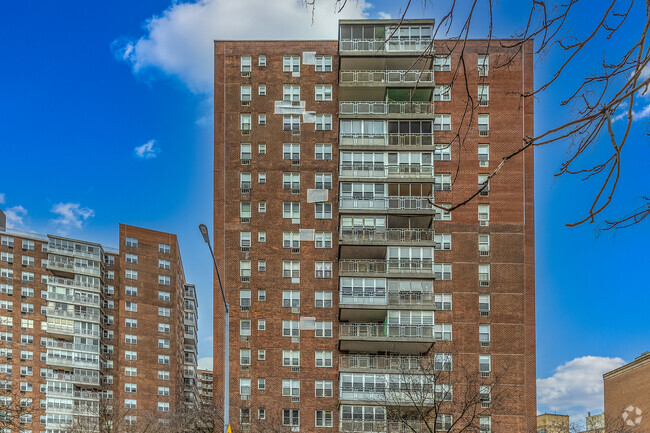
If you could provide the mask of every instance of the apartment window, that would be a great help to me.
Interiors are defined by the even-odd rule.
[[[158,316],[165,317],[170,317],[170,312],[171,312],[170,308],[164,307],[158,307]]]
[[[240,67],[241,75],[244,76],[250,76],[250,74],[252,67],[252,61],[251,56],[241,56],[240,59]]]
[[[266,96],[267,93],[267,89],[265,84],[260,84],[258,87],[258,95],[261,96]]]
[[[137,312],[137,303],[128,301],[126,301],[125,304],[125,311],[130,312]]]
[[[29,256],[22,256],[22,265],[27,266],[34,266],[34,258]]]
[[[124,368],[125,376],[132,377],[137,377],[137,368],[135,367],[126,367]]]
[[[480,416],[479,419],[479,432],[482,433],[487,433],[491,432],[491,416]]]
[[[478,156],[479,166],[483,167],[487,167],[489,162],[489,144],[479,144],[478,147]]]
[[[34,320],[32,319],[21,319],[21,328],[24,329],[33,329],[34,327]]]
[[[266,329],[266,320],[264,319],[258,319],[258,331],[265,331]]]
[[[258,154],[262,155],[265,154],[266,154],[266,144],[259,144],[258,147]]]
[[[451,114],[435,114],[433,117],[433,131],[451,131]]]
[[[300,261],[283,261],[283,278],[300,278]]]
[[[491,329],[489,324],[481,324],[483,325],[479,325],[479,340],[481,344],[481,346],[485,347],[489,346],[489,344],[491,340]]]
[[[125,240],[125,245],[128,247],[138,247],[138,239],[133,237],[126,237]]]
[[[490,295],[479,295],[479,309],[480,315],[484,316],[488,316],[490,312],[491,307],[490,304]]]
[[[447,85],[436,85],[435,87],[434,85],[433,96],[433,100],[436,101],[451,101],[451,86]]]
[[[480,225],[488,225],[490,217],[490,211],[489,204],[479,204],[478,207],[478,218]]]
[[[125,327],[130,328],[137,328],[137,319],[130,318],[126,318],[125,321]]]
[[[251,321],[248,319],[244,319],[240,320],[240,336],[244,337],[252,335],[251,334]]]
[[[138,292],[138,288],[134,286],[127,286],[129,285],[125,286],[125,295],[132,296],[137,296]]]
[[[161,396],[169,396],[170,394],[170,392],[169,387],[161,386],[159,386],[158,389],[158,395]]]
[[[258,233],[258,242],[262,243],[266,242],[266,233],[265,231],[261,231],[259,232]]]
[[[14,244],[14,238],[9,236],[1,236],[0,239],[0,245],[10,247],[8,248],[13,248]]]
[[[478,126],[479,136],[487,136],[489,133],[489,114],[479,114],[478,117]]]
[[[11,269],[4,268],[0,269],[0,276],[5,278],[9,280],[9,281],[13,281],[13,276],[14,274],[12,269]]]
[[[283,159],[288,160],[299,160],[300,158],[300,145],[298,144],[283,144]]]
[[[166,323],[158,323],[158,332],[165,333],[170,333],[170,324]]]
[[[20,382],[20,391],[23,392],[29,392],[33,391],[33,386],[32,382]]]
[[[298,337],[299,335],[299,321],[295,320],[283,320],[282,324],[283,326],[282,331],[282,335],[285,337]]]
[[[159,370],[158,373],[158,379],[161,380],[170,380],[170,372],[168,371],[163,371]]]
[[[249,105],[251,100],[252,93],[252,89],[250,85],[246,85],[244,86],[240,86],[240,101],[241,99],[243,105]]]
[[[240,232],[240,248],[244,249],[249,248],[250,248],[251,244],[251,232]]]
[[[300,367],[300,352],[297,350],[283,350],[283,366],[288,367]]]
[[[125,356],[125,360],[130,361],[137,361],[137,352],[135,351],[126,351],[124,352]]]
[[[300,115],[283,115],[283,130],[288,131],[293,131],[294,134],[299,134],[300,130]]]
[[[332,219],[332,204],[330,203],[315,203],[315,219]]]
[[[487,354],[480,354],[479,357],[479,372],[480,370],[482,376],[486,376],[486,373],[489,374],[491,370],[491,355]]]
[[[249,349],[240,349],[240,365],[243,366],[249,366],[251,363],[251,350]]]
[[[316,144],[315,147],[315,160],[332,160],[332,145],[330,144]]]
[[[29,366],[20,366],[20,375],[23,376],[33,376],[33,367]]]
[[[332,361],[333,356],[331,351],[317,350],[315,353],[315,366],[322,368],[331,368],[333,364]]]
[[[158,364],[162,364],[166,365],[170,364],[170,356],[168,355],[163,355],[159,354],[158,357]]]
[[[259,349],[258,352],[258,359],[259,361],[263,361],[266,360],[266,350],[264,349]]]
[[[127,409],[137,409],[137,400],[135,399],[125,399],[124,402],[124,407]]]
[[[333,427],[333,416],[331,410],[315,410],[315,427]]]
[[[258,378],[258,385],[257,383],[258,390],[265,390],[266,388],[266,379],[264,378]]]
[[[258,124],[261,125],[266,125],[266,114],[258,114]]]
[[[300,395],[300,381],[296,379],[282,379],[282,396],[299,397]]]
[[[240,384],[239,388],[240,394],[242,398],[243,399],[247,398],[251,393],[251,379],[249,378],[240,378]]]
[[[283,72],[287,72],[298,73],[300,72],[300,56],[284,56],[283,59]]]
[[[440,323],[434,325],[434,332],[436,340],[445,341],[452,341],[452,325],[448,323]]]
[[[21,303],[21,313],[33,313],[34,311],[34,305],[31,303]],[[11,302],[9,302],[9,310],[11,310],[12,309]]]
[[[332,248],[332,233],[328,232],[315,232],[315,248],[323,249],[324,248]]]
[[[443,263],[434,263],[434,273],[435,279],[440,280],[452,280],[452,265]]]
[[[164,291],[158,291],[158,299],[162,301],[170,301],[171,299],[171,297],[170,292]]]
[[[434,296],[434,304],[436,309],[441,310],[452,310],[452,294],[436,293]]]
[[[478,97],[479,105],[482,106],[487,106],[489,102],[489,85],[485,84],[479,84],[478,87]]]
[[[329,398],[333,396],[333,386],[332,381],[324,380],[315,380],[315,397],[320,398]]]
[[[437,173],[433,175],[434,187],[434,191],[450,191],[452,186],[451,179],[451,174],[447,173]]]
[[[240,117],[240,128],[243,134],[244,133],[250,132],[251,128],[251,114],[241,114]]]
[[[283,202],[283,218],[290,219],[300,219],[300,202]]]
[[[244,290],[240,290],[240,305],[242,308],[242,310],[250,308],[251,304],[251,290],[246,289]]]
[[[284,290],[282,297],[283,303],[283,307],[290,307],[292,308],[300,306],[300,292],[296,290]]]
[[[332,308],[332,291],[315,291],[315,308]]]
[[[479,76],[485,77],[488,76],[489,70],[489,55],[485,54],[486,55],[478,55],[478,70]]]
[[[453,367],[453,358],[452,354],[448,353],[435,353],[434,356],[434,371],[452,371]]]
[[[258,295],[258,301],[262,302],[266,301],[266,290],[263,289],[259,289],[257,293]]]
[[[316,261],[315,264],[315,278],[332,278],[333,271],[332,270],[332,262]]]
[[[266,182],[266,173],[262,172],[263,173],[258,173],[258,183],[263,184],[267,183]]]
[[[440,234],[434,234],[435,249],[438,250],[451,250],[451,234],[445,234],[440,233]]]
[[[246,161],[251,159],[251,144],[243,143],[245,144],[240,144],[240,158],[242,161]]]
[[[169,412],[170,410],[170,406],[169,402],[157,402],[157,410],[160,412]]]
[[[315,321],[315,337],[319,338],[332,338],[332,321]]]
[[[300,86],[298,85],[284,85],[283,88],[283,101],[298,102],[300,99]]]
[[[332,130],[332,115],[328,114],[317,114],[316,117],[315,130]]]
[[[170,340],[168,339],[158,339],[158,348],[167,349],[171,348],[170,347]]]
[[[332,189],[332,174],[330,173],[316,173],[315,176],[315,189]]]
[[[292,173],[283,173],[283,189],[288,189],[294,192],[299,192],[300,188],[300,173],[290,172]]]
[[[125,271],[125,277],[126,279],[137,280],[138,278],[138,272],[134,270],[130,270],[128,269],[126,270]]]
[[[452,429],[453,419],[452,415],[448,414],[437,414],[435,422],[435,431],[449,431]]]
[[[315,100],[318,101],[331,101],[332,99],[332,85],[328,84],[324,85],[316,85],[315,88]]]
[[[489,194],[489,175],[487,174],[479,174],[478,177],[478,188],[480,192],[479,195],[482,196],[488,196]]]
[[[490,282],[490,264],[479,264],[478,270],[479,274],[479,282],[480,286],[489,286]]]
[[[300,424],[299,410],[297,409],[283,409],[283,425],[288,426],[294,426],[298,427]]]
[[[24,282],[34,282],[34,273],[30,272],[24,272],[24,270],[21,274],[22,280]]]
[[[332,70],[332,57],[330,56],[316,56],[315,63],[315,71],[318,72],[331,72]]]
[[[451,55],[437,55],[439,56],[434,56],[434,71],[451,71]]]
[[[251,203],[247,201],[248,202],[240,202],[240,221],[243,222],[249,222],[251,215]]]
[[[258,58],[258,66],[263,67],[267,66],[266,65],[266,56],[264,55],[259,55]]]
[[[171,246],[169,244],[159,243],[158,248],[158,252],[164,254],[170,254],[171,250]]]
[[[240,173],[240,187],[242,194],[246,194],[250,192],[251,184],[251,173]]]
[[[11,253],[4,252],[0,253],[0,260],[5,262],[12,263],[13,263],[13,254]],[[27,257],[28,256],[23,256],[23,261],[25,257]]]
[[[265,201],[262,201],[258,202],[258,213],[266,213],[266,203]]]

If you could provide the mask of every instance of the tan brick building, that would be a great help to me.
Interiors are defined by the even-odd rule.
[[[650,428],[650,422],[648,418],[650,414],[650,352],[645,352],[633,361],[603,375],[604,385],[605,431],[620,431],[615,429],[625,427],[624,431],[647,432]]]
[[[383,400],[387,386],[405,386],[399,372],[405,364],[420,366],[424,357],[435,357],[442,369],[468,366],[486,388],[498,373],[503,404],[482,403],[476,430],[519,432],[536,430],[533,152],[528,150],[514,157],[478,197],[449,214],[430,205],[457,203],[472,195],[505,156],[521,146],[523,136],[533,134],[533,103],[522,103],[519,93],[532,90],[532,44],[523,44],[520,49],[505,49],[498,42],[470,41],[464,51],[466,74],[459,64],[460,48],[450,41],[434,41],[434,55],[419,56],[431,44],[433,20],[408,20],[394,33],[395,21],[340,21],[339,41],[215,41],[215,159],[214,214],[215,252],[230,306],[230,416],[233,427],[249,428],[259,421],[280,423],[294,431],[388,431],[393,425]],[[223,385],[223,304],[215,281],[214,312],[214,404],[221,406]],[[469,124],[462,147],[455,138],[459,125]],[[466,113],[465,77],[473,99],[474,108]],[[443,428],[455,414],[439,420]]]
[[[537,416],[537,433],[570,433],[570,421],[568,415],[548,414],[545,413]]]
[[[203,370],[199,369],[197,372],[197,390],[200,403],[204,405],[212,406],[214,398],[213,393],[213,374],[211,370]]]
[[[108,248],[93,242],[25,232],[0,227],[0,336],[0,381],[5,397],[32,407],[24,413],[19,426],[22,432],[63,432],[73,427],[96,425],[111,407],[114,414],[110,416],[116,427],[137,424],[140,419],[153,417],[163,419],[168,414],[185,403],[196,404],[196,299],[194,287],[186,283],[177,237],[171,234],[119,224],[119,249]]]

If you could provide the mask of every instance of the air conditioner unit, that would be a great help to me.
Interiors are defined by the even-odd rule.
[[[300,135],[300,130],[298,129],[293,129],[292,132],[293,135]]]
[[[489,130],[480,130],[479,132],[479,136],[488,136],[489,132]]]
[[[241,102],[243,107],[244,106],[250,106],[250,102],[252,101],[248,100],[243,100]]]
[[[485,251],[480,251],[480,256],[489,256],[490,252],[489,250],[483,250]]]
[[[292,254],[299,254],[300,252],[300,248],[292,248],[291,251]]]
[[[247,400],[249,399],[249,395],[241,395],[241,400]]]
[[[479,105],[482,106],[488,106],[488,104],[489,100],[484,98],[479,98]]]
[[[480,314],[480,316],[488,317],[490,315],[490,311],[481,311]]]
[[[489,163],[489,161],[479,161],[479,167],[488,167]]]
[[[300,189],[291,189],[291,193],[294,194],[298,194],[300,193]]]
[[[241,164],[244,165],[250,165],[250,159],[241,159]]]
[[[241,306],[241,311],[250,311],[250,306]]]
[[[484,378],[489,378],[490,376],[490,372],[481,372],[481,377]]]
[[[241,276],[241,282],[246,282],[246,283],[250,282],[250,276]]]
[[[300,343],[300,337],[292,337],[291,340],[292,343]]]
[[[482,341],[481,343],[481,347],[488,347],[490,346],[490,342],[488,341]]]
[[[241,130],[241,134],[244,135],[250,135],[250,129],[243,129],[245,130]]]
[[[240,217],[240,222],[243,223],[250,223],[250,218],[246,217],[242,217],[241,219]]]
[[[294,166],[298,166],[300,165],[300,161],[299,159],[295,159],[291,161],[291,165]]]
[[[487,220],[484,220],[480,221],[480,226],[489,226],[489,221]]]
[[[489,280],[485,281],[480,281],[480,286],[483,287],[489,287]]]
[[[486,409],[490,408],[490,402],[482,402],[481,404],[481,408]]]
[[[250,71],[242,71],[241,74],[242,77],[250,77]]]
[[[300,401],[300,397],[299,396],[297,397],[293,396],[295,397],[291,397],[291,401],[294,402],[298,402]]]
[[[292,307],[291,310],[292,313],[299,313],[300,311],[299,307]]]
[[[291,368],[291,372],[300,372],[300,367],[294,367],[296,366],[292,367]]]
[[[250,188],[242,188],[241,190],[241,194],[250,194]]]
[[[248,252],[250,251],[250,247],[241,247],[241,252]]]

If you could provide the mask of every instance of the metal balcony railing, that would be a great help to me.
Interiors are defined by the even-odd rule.
[[[52,276],[48,276],[47,284],[54,285],[62,285],[80,288],[85,289],[99,290],[102,286],[98,283],[84,282],[76,280],[71,279]]]
[[[434,105],[432,102],[408,101],[343,101],[339,103],[339,114],[342,115],[430,115],[434,114]]]
[[[425,273],[430,274],[434,272],[433,267],[434,263],[432,259],[391,259],[387,260],[377,259],[344,259],[339,261],[339,273],[349,272],[368,273]]]
[[[369,134],[363,133],[341,132],[339,139],[340,145],[379,146],[384,146],[388,145],[395,146],[430,146],[434,144],[434,138],[433,133],[381,133]]]
[[[43,292],[43,299],[55,301],[59,301],[68,303],[75,304],[98,307],[100,306],[100,296],[92,297],[76,295],[69,295],[60,293],[52,292]]]
[[[432,178],[433,174],[433,165],[411,164],[400,164],[390,165],[378,163],[341,163],[339,169],[339,175],[342,177],[379,178],[404,177],[423,178]]]
[[[422,363],[425,362],[425,358],[417,356],[390,356],[380,355],[358,354],[341,354],[339,360],[339,369],[379,370],[386,370],[399,373],[400,372],[416,373],[423,370]]]
[[[399,229],[401,228],[375,229],[347,228],[342,228],[340,232],[340,241],[371,241],[386,242],[390,241],[401,242],[426,242],[434,240],[434,231],[429,229]]]
[[[47,332],[51,332],[57,334],[76,335],[91,336],[98,337],[100,333],[99,334],[99,330],[89,329],[76,328],[65,325],[51,323],[47,323]]]
[[[385,71],[377,70],[351,70],[347,71],[340,71],[339,84],[351,83],[366,84],[434,84],[434,71],[406,70],[389,70]]]
[[[66,318],[86,321],[99,322],[100,320],[100,315],[91,313],[82,312],[78,312],[53,308],[47,308],[47,316]]]
[[[416,292],[390,291],[387,293],[385,289],[374,289],[354,290],[345,288],[340,290],[340,304],[367,305],[413,305],[434,306],[434,296],[433,292]]]
[[[68,350],[88,352],[99,354],[100,350],[100,345],[93,345],[74,343],[69,342],[65,341],[56,341],[48,340],[46,343],[46,347],[51,348]]]
[[[71,255],[95,260],[101,261],[101,253],[90,253],[77,250],[71,247],[65,247],[60,245],[52,244],[47,244],[47,253],[58,253],[67,255]]]
[[[406,325],[375,323],[340,323],[339,330],[339,337],[355,337],[361,339],[371,337],[380,337],[404,339],[415,338],[429,338],[433,339],[434,333],[434,328],[433,324],[429,325]]]
[[[339,42],[339,51],[343,52],[348,51],[378,51],[401,52],[420,52],[428,48],[432,41],[430,37],[428,38],[390,39],[388,42],[383,39],[341,39]]]
[[[350,433],[358,433],[362,432],[383,433],[429,433],[430,429],[420,420],[404,421],[361,420],[340,420],[339,427],[339,432]]]
[[[48,268],[53,269],[62,269],[66,271],[77,273],[84,273],[99,277],[101,276],[101,267],[94,267],[75,263],[56,260],[48,260]]]
[[[78,383],[88,384],[99,385],[100,381],[99,375],[94,376],[90,375],[75,374],[53,373],[47,373],[45,376],[46,379],[51,380],[57,380],[65,382]]]
[[[99,359],[95,360],[78,358],[60,356],[47,353],[46,365],[63,365],[73,367],[96,369],[97,371],[99,368]]]
[[[339,209],[365,209],[388,210],[433,210],[434,208],[429,200],[433,200],[433,197],[405,196],[371,197],[342,196],[339,200]]]
[[[71,398],[79,399],[96,400],[98,401],[100,397],[100,393],[89,391],[74,391],[69,389],[61,388],[47,387],[46,392],[46,397],[58,397],[56,396]]]

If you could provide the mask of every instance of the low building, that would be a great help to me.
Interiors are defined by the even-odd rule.
[[[647,432],[650,428],[650,419],[646,419],[650,413],[650,350],[637,357],[634,361],[609,372],[603,375],[604,383],[604,404],[605,410],[604,417],[607,425],[604,431],[614,431],[624,426],[628,432]]]
[[[586,418],[586,428],[585,433],[603,433],[605,426],[605,417],[604,413],[599,413],[601,414],[593,415],[589,414]]]
[[[542,414],[537,416],[537,433],[569,433],[569,415],[547,414]]]
[[[198,393],[199,401],[204,405],[213,405],[213,374],[211,370],[202,370],[198,369]]]

